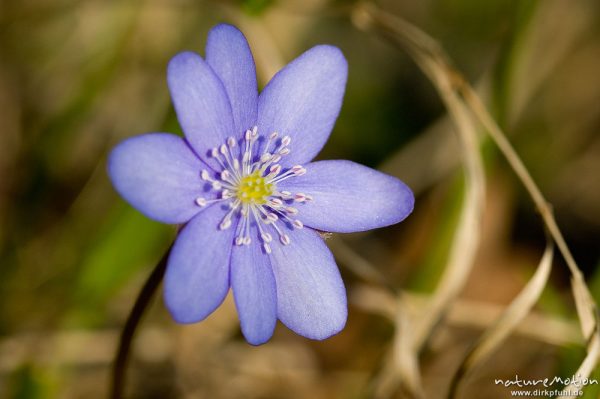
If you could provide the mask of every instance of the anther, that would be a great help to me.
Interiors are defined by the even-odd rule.
[[[303,223],[299,220],[295,220],[291,223],[298,229],[302,229],[304,227]]]
[[[278,136],[278,134],[275,130],[272,134],[271,132],[270,139],[271,140],[273,140],[277,138]]]
[[[265,243],[263,243],[263,247],[264,249],[267,254],[271,254],[272,252],[269,244]]]
[[[289,245],[291,241],[289,236],[285,234],[283,234],[280,236],[280,240],[283,245]]]
[[[231,220],[228,218],[226,218],[220,223],[219,228],[222,230],[228,229],[231,225]]]
[[[292,167],[291,170],[296,176],[300,176],[306,173],[306,169],[302,166],[300,165],[296,165]]]
[[[272,198],[270,201],[271,205],[275,207],[278,207],[282,205],[283,203],[280,199],[276,198]]]
[[[262,240],[267,243],[271,242],[272,240],[272,236],[268,233],[262,233],[261,236]]]
[[[293,207],[286,207],[285,209],[286,213],[293,215],[296,215],[298,213],[298,209],[297,209]]]
[[[236,146],[236,141],[233,137],[229,137],[227,140],[227,143],[230,148],[232,148]]]
[[[306,197],[305,194],[301,193],[296,193],[294,197],[294,200],[297,202],[302,202],[306,201]]]
[[[269,169],[270,174],[273,174],[274,176],[278,175],[281,171],[281,166],[278,164],[274,164],[276,165],[272,165]]]
[[[207,204],[207,200],[205,198],[199,197],[197,198],[196,198],[195,202],[198,206],[203,207]]]
[[[289,136],[285,136],[284,138],[283,136],[282,142],[282,146],[288,146],[291,142],[291,137]]]

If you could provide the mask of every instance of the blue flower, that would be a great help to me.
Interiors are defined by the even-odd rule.
[[[349,161],[337,160],[310,162],[325,144],[341,108],[347,76],[347,63],[339,48],[321,44],[307,51],[278,72],[259,95],[253,57],[244,35],[232,25],[218,25],[209,33],[205,59],[192,52],[179,53],[169,62],[167,75],[168,85],[185,138],[165,133],[151,133],[124,140],[109,156],[109,174],[116,190],[132,205],[148,217],[164,223],[185,224],[174,244],[168,262],[164,285],[164,301],[174,319],[182,324],[202,321],[220,305],[231,286],[245,339],[255,346],[270,340],[277,318],[296,333],[312,339],[324,339],[341,331],[347,319],[347,305],[345,289],[333,257],[317,231],[356,232],[394,224],[404,219],[413,209],[414,197],[409,188],[398,179]]]

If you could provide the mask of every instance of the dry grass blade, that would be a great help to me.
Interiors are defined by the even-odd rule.
[[[510,334],[514,331],[528,314],[539,298],[548,280],[550,274],[553,257],[553,243],[549,241],[536,271],[521,292],[514,299],[504,312],[500,318],[484,333],[476,344],[467,354],[453,379],[450,391],[449,396],[453,398],[457,394],[460,382],[468,375],[468,372],[484,362],[499,346],[505,339]]]
[[[596,366],[598,359],[600,355],[600,336],[597,332],[593,336],[592,340],[588,346],[588,352],[584,360],[574,375],[576,376],[576,380],[571,382],[568,386],[563,389],[567,391],[574,392],[583,387],[578,383],[585,380],[589,376]],[[569,396],[565,398],[574,398],[577,396]]]
[[[470,273],[479,243],[480,227],[484,206],[485,179],[476,130],[469,113],[455,89],[451,74],[447,73],[449,65],[443,53],[434,41],[411,26],[387,16],[378,14],[377,25],[392,40],[407,50],[435,86],[446,106],[462,145],[465,170],[465,194],[456,233],[453,240],[447,265],[430,302],[420,318],[415,319],[414,329],[407,329],[408,319],[397,320],[396,330],[394,364],[402,387],[413,397],[421,397],[423,389],[420,385],[420,377],[418,369],[418,353],[428,339],[464,286]],[[364,28],[371,28],[371,10],[364,14],[359,13],[355,15],[355,22]],[[399,315],[403,315],[400,305]]]
[[[583,341],[577,324],[569,320],[535,312],[530,312],[516,327],[511,333],[551,345],[563,346],[572,345],[581,345]],[[446,322],[451,326],[480,330],[486,330],[496,323],[507,309],[491,303],[459,299],[452,306],[446,316]],[[386,290],[373,286],[362,285],[352,288],[350,299],[355,306],[369,312],[374,313],[394,322],[398,303],[395,297]],[[404,293],[403,300],[408,317],[415,318],[420,316],[426,307],[429,299],[425,296],[413,293]]]
[[[582,274],[573,257],[556,222],[550,207],[521,160],[505,135],[491,116],[473,89],[451,66],[447,56],[437,42],[421,30],[398,17],[385,13],[371,4],[357,8],[353,16],[355,24],[361,29],[374,31],[400,45],[409,53],[438,90],[457,126],[466,152],[465,156],[468,184],[473,192],[480,178],[483,183],[483,176],[477,177],[476,165],[479,155],[472,128],[473,118],[483,125],[530,195],[542,218],[550,235],[567,263],[572,276],[572,288],[582,333],[588,342],[588,354],[578,369],[579,378],[587,378],[599,360],[600,348],[600,337],[597,305],[593,299]],[[431,322],[441,316],[448,305],[444,304],[426,317],[421,329],[415,335],[415,351],[424,341],[424,333],[430,333],[435,324]],[[458,276],[448,277],[448,281],[457,284],[453,287],[447,287],[448,282],[443,278],[435,295],[443,293],[451,300],[459,286],[458,282],[464,277],[465,269],[457,268]],[[452,254],[451,261],[445,274],[454,266]],[[463,238],[460,228],[455,241]]]
[[[484,205],[485,180],[476,129],[469,111],[464,104],[456,89],[455,76],[448,60],[440,46],[427,35],[404,21],[367,6],[359,9],[354,16],[355,24],[364,29],[375,29],[406,50],[429,78],[445,103],[462,145],[465,168],[465,194],[457,229],[452,245],[447,266],[431,301],[430,306],[416,322],[413,342],[414,350],[419,352],[444,314],[463,288],[472,267],[479,240],[480,223]]]
[[[396,316],[396,331],[394,343],[394,362],[400,378],[406,388],[410,393],[412,397],[419,398],[425,397],[422,385],[417,354],[413,349],[412,329],[411,320],[408,315],[402,295],[398,300]]]
[[[371,396],[377,399],[382,399],[399,396],[404,398],[421,399],[425,397],[424,389],[422,384],[417,355],[413,348],[411,336],[412,328],[408,310],[403,297],[396,299],[387,293],[383,293],[382,303],[388,302],[391,306],[387,306],[387,312],[396,328],[393,344],[391,350],[387,352],[382,368],[372,383]],[[377,307],[381,304],[375,305],[372,301],[366,301]],[[366,295],[373,294],[377,295],[375,290]]]
[[[464,84],[460,87],[462,94],[473,113],[480,121],[505,157],[523,184],[533,200],[540,213],[549,233],[563,256],[572,275],[572,288],[583,334],[589,340],[594,331],[598,329],[597,320],[597,307],[585,282],[581,271],[577,265],[565,241],[553,215],[551,208],[519,157],[502,131],[488,112],[479,97],[470,86]]]
[[[575,261],[557,224],[550,206],[547,202],[519,157],[502,131],[489,113],[476,93],[469,85],[463,84],[461,88],[462,95],[474,114],[480,121],[505,157],[529,193],[539,211],[548,231],[566,262],[572,276],[571,285],[582,333],[588,342],[587,355],[578,371],[581,378],[587,378],[600,359],[600,353],[598,347],[600,343],[600,322],[598,318],[598,308],[591,294],[580,269]]]

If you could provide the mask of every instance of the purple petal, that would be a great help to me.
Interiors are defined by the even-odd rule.
[[[278,189],[311,195],[314,199],[309,202],[298,204],[298,218],[306,225],[319,230],[344,233],[362,231],[394,224],[400,222],[412,212],[414,204],[414,197],[412,191],[398,179],[364,166],[349,161],[331,160],[311,163],[305,166],[307,171],[303,176],[290,178],[278,185]]]
[[[257,238],[250,246],[234,246],[232,251],[231,270],[231,283],[235,301],[241,324],[242,331],[246,339],[250,344],[257,345],[267,342],[272,335],[275,327],[277,316],[276,287],[269,257],[262,251]]]
[[[347,76],[347,63],[341,51],[334,46],[320,45],[308,50],[276,74],[259,96],[258,113],[258,128],[264,135],[276,131],[283,136],[288,134],[291,138],[290,154],[283,157],[281,164],[287,166],[308,162],[319,152],[327,140],[341,108]]]
[[[255,66],[253,57],[249,46],[243,34],[233,26],[225,24],[220,24],[213,28],[209,34],[206,47],[206,60],[219,77],[223,84],[230,100],[235,128],[234,132],[236,137],[241,137],[242,132],[253,127],[256,123],[258,95]]]
[[[236,228],[235,224],[225,230],[219,230],[218,226],[227,211],[217,204],[209,207],[190,221],[182,230],[176,240],[169,258],[164,283],[164,299],[167,307],[175,320],[180,323],[189,323],[201,321],[214,311],[223,301],[229,289],[229,268],[233,236]]]
[[[198,55],[192,52],[182,52],[172,58],[168,65],[167,80],[178,119],[188,141],[201,157],[205,157],[207,151],[224,143],[228,137],[234,134],[233,127],[233,119],[230,102],[223,84],[209,65]]]
[[[212,194],[205,192],[205,186],[200,178],[200,171],[207,167],[193,152],[183,139],[175,135],[163,133],[152,133],[131,138],[122,142],[113,149],[109,156],[108,163],[108,173],[115,188],[124,199],[141,212],[150,218],[161,222],[174,224],[186,222],[201,210],[195,203],[195,199],[201,196],[207,198]]]
[[[291,243],[286,246],[277,244],[273,245],[271,259],[277,287],[277,310],[278,318],[289,328],[299,334],[308,338],[321,340],[330,337],[343,329],[347,318],[347,305],[345,289],[339,272],[332,255],[318,234],[310,228],[294,231],[291,235]]]

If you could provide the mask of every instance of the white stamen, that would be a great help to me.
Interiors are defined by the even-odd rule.
[[[251,158],[251,153],[249,151],[245,151],[243,155],[242,163],[245,164],[249,162]]]
[[[263,247],[265,251],[267,254],[271,254],[272,253],[270,245],[266,243],[263,243]]]
[[[210,179],[210,177],[208,171],[204,170],[202,170],[201,173],[201,179],[205,181],[209,181]]]
[[[207,202],[207,200],[205,198],[199,197],[197,198],[196,198],[195,202],[198,206],[202,207],[206,206]]]
[[[282,245],[290,245],[291,237],[283,232],[283,226],[295,229],[302,229],[305,225],[293,216],[300,213],[299,209],[289,205],[291,200],[300,203],[312,200],[310,195],[277,190],[278,182],[304,174],[308,171],[300,164],[285,170],[280,163],[282,157],[291,153],[290,146],[292,139],[289,135],[283,136],[277,144],[280,134],[274,131],[267,136],[259,137],[257,125],[244,132],[243,140],[239,142],[235,137],[228,137],[221,145],[211,149],[209,155],[216,160],[221,169],[199,171],[202,180],[208,182],[217,193],[211,200],[199,196],[194,200],[196,205],[204,207],[215,202],[223,201],[230,207],[218,225],[219,230],[228,230],[235,222],[234,245],[245,246],[252,244],[251,229],[256,227],[258,240],[266,254],[272,253],[271,243],[276,232]],[[240,150],[233,150],[239,144]]]
[[[219,227],[221,230],[225,230],[229,228],[231,225],[231,220],[229,218],[225,218],[220,224]]]
[[[274,176],[278,175],[281,171],[281,165],[277,164],[273,165],[269,168],[270,173],[268,174],[273,174]]]
[[[288,214],[295,215],[298,213],[298,209],[297,209],[293,207],[286,207],[285,210]]]
[[[285,234],[282,234],[280,237],[280,242],[284,245],[289,245],[291,241],[289,236]]]
[[[300,165],[296,165],[292,167],[291,170],[296,176],[300,176],[306,173],[306,169],[302,166]]]
[[[274,207],[279,207],[283,205],[283,201],[277,198],[272,198],[270,201],[270,205]]]

